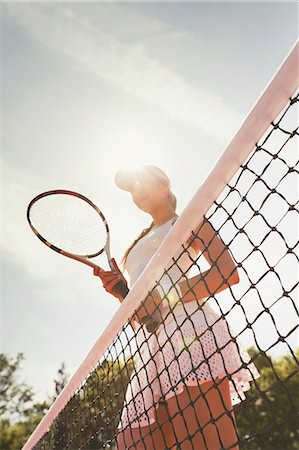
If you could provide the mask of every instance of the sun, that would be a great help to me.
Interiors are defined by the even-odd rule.
[[[105,144],[105,153],[108,159],[114,168],[123,168],[127,170],[135,170],[142,165],[148,164],[152,164],[161,158],[163,138],[150,130],[147,124],[142,122],[130,123],[118,125],[114,132],[107,136]]]

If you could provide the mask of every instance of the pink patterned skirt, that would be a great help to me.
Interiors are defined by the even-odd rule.
[[[261,376],[253,363],[249,363],[250,357],[244,346],[235,338],[232,330],[225,319],[220,318],[207,302],[201,306],[195,301],[177,305],[153,334],[148,333],[145,326],[141,326],[137,331],[138,355],[127,389],[125,400],[118,429],[147,426],[155,422],[156,418],[156,409],[159,403],[182,392],[185,386],[194,386],[218,378],[222,378],[231,375],[229,383],[232,405],[239,403],[246,398],[244,392],[250,389],[250,381]]]

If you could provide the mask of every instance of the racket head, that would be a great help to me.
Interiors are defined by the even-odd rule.
[[[110,264],[109,233],[109,228],[105,217],[98,207],[90,200],[81,194],[73,191],[60,189],[43,192],[32,199],[27,208],[27,220],[32,230],[39,239],[46,245],[53,250],[64,255],[77,257],[81,259],[92,258],[98,256],[105,250],[107,254]]]

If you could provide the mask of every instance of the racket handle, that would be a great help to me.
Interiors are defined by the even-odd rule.
[[[128,287],[127,286],[124,282],[120,281],[113,287],[113,290],[119,294],[124,298],[125,298],[129,291]]]
[[[126,283],[122,281],[119,281],[113,288],[114,291],[122,296],[123,300],[125,298],[129,291],[129,290]],[[121,275],[121,272],[114,258],[109,258],[109,264],[111,269],[120,273]]]

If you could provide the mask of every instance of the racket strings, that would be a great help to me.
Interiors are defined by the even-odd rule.
[[[94,208],[81,198],[65,194],[55,194],[41,198],[32,205],[30,212],[30,219],[33,226],[41,236],[53,245],[67,252],[84,256],[96,254],[105,247],[107,240],[107,231],[105,223],[100,215]]]

